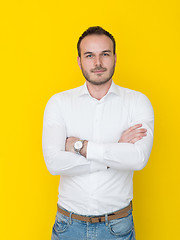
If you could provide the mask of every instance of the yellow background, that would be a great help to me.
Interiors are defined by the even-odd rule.
[[[1,192],[0,203],[0,239],[50,240],[51,230],[55,218],[58,190],[59,176],[51,176],[46,167],[42,153],[42,128],[44,108],[49,98],[55,93],[79,86],[85,82],[76,61],[77,54],[76,47],[77,41],[82,32],[90,26],[99,25],[111,32],[115,37],[117,44],[117,54],[118,58],[114,81],[118,85],[143,92],[150,100],[153,106],[155,114],[155,133],[153,150],[147,166],[141,171],[135,172],[134,179],[134,217],[137,240],[179,239],[179,209],[180,196],[179,192],[180,174],[179,152],[180,146],[179,116],[180,118],[179,98],[180,94],[179,89],[180,76],[179,72],[180,42],[180,6],[178,0],[126,1],[119,0],[63,1],[54,0],[48,1],[43,0],[19,1],[5,1],[0,3],[0,49],[1,61],[0,65],[1,93],[0,109],[1,113],[0,188]]]

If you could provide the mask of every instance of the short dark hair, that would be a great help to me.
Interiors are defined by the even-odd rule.
[[[83,33],[80,37],[77,44],[78,55],[80,58],[81,54],[80,49],[80,44],[83,39],[84,38],[89,35],[105,35],[107,36],[112,40],[113,44],[113,53],[115,54],[116,49],[116,45],[114,37],[107,31],[102,28],[103,27],[97,26],[93,26],[95,27],[90,27],[85,31]]]

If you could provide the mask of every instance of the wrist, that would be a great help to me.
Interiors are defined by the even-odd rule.
[[[84,140],[82,149],[80,150],[80,154],[86,158],[87,152],[87,147],[88,141],[86,140]]]
[[[79,154],[80,154],[81,149],[82,149],[84,144],[84,140],[80,139],[77,139],[74,143],[73,145],[74,149],[75,152]]]

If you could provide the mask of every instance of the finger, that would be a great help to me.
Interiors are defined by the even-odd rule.
[[[130,136],[134,136],[140,133],[146,133],[147,131],[147,129],[143,129],[145,128],[141,129],[135,129],[131,131],[126,133],[127,137],[129,135]]]
[[[140,133],[143,132],[141,133],[147,132],[147,129],[143,128],[138,129],[132,130],[138,133]]]
[[[142,124],[137,124],[133,126],[128,129],[127,128],[127,132],[134,130],[138,128],[142,127]]]
[[[141,131],[137,130],[134,130],[130,132],[123,133],[123,134],[119,141],[117,142],[129,142],[136,137],[142,136],[142,137],[147,135],[146,131],[147,133],[147,130],[145,129]]]
[[[132,143],[133,144],[138,141],[142,139],[144,137],[138,136],[140,137],[136,137],[132,139],[129,143]]]
[[[139,128],[141,129],[138,128],[142,126],[142,124],[137,124],[133,126],[128,129],[129,130],[124,131],[119,141],[117,142],[129,142],[136,137],[142,136],[146,136],[147,129],[143,128]]]
[[[145,128],[140,128],[140,127],[142,127],[142,124],[137,124],[127,129],[127,130],[124,131],[123,134],[127,134],[133,131],[135,131],[135,130],[140,130],[142,131],[145,130]],[[139,129],[140,128],[140,129]],[[142,129],[142,130],[141,129]]]
[[[138,136],[142,134],[142,135],[147,133],[147,129],[136,129],[131,131],[127,133],[126,132],[126,137],[131,139]]]
[[[128,142],[130,142],[134,139],[137,138],[141,138],[146,136],[148,134],[144,133],[135,133],[128,136],[129,141],[128,139]]]

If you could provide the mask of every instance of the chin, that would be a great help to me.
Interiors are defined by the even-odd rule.
[[[88,82],[94,85],[101,85],[105,84],[112,79],[98,80],[86,79]]]

